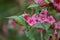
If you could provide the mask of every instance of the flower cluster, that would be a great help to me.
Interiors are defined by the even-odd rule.
[[[54,32],[53,36],[51,35],[49,36],[49,40],[52,40],[54,38],[54,40],[60,40],[58,36],[58,31],[57,30],[60,30],[60,21],[55,20],[55,15],[54,14],[52,15],[52,13],[53,11],[52,10],[53,10],[53,9],[52,10],[50,10],[50,8],[56,8],[54,9],[54,13],[55,13],[55,10],[58,11],[56,12],[57,13],[57,12],[60,12],[60,0],[50,0],[46,2],[46,0],[35,0],[35,4],[31,6],[31,5],[28,8],[31,7],[32,8],[32,11],[35,11],[31,13],[35,13],[36,13],[31,16],[30,14],[25,13],[19,16],[18,16],[19,18],[16,19],[20,23],[22,24],[26,22],[26,24],[28,24],[28,25],[23,25],[24,27],[29,26],[29,28],[28,27],[26,29],[28,29],[29,32],[30,27],[32,28],[32,26],[36,26],[35,28],[36,28],[36,30],[41,31],[42,30],[42,31],[46,31],[47,32],[47,30],[50,31],[50,29],[53,29]],[[16,26],[16,24],[14,20],[11,19],[9,19],[9,21],[8,21],[11,26],[13,27]],[[18,28],[18,32],[22,34],[24,30],[24,28],[22,26]],[[35,10],[35,8],[32,7],[35,7],[35,6],[37,7],[37,6],[41,8],[41,10],[38,10],[38,12],[35,13],[36,10]],[[45,27],[46,25],[50,27],[49,30],[48,30],[48,27]],[[51,12],[51,15],[49,15],[50,13]],[[21,16],[21,19],[19,19],[20,17]],[[24,20],[21,22],[21,20]],[[48,24],[45,24],[45,23],[48,23]],[[40,26],[43,26],[40,28]],[[38,24],[37,26],[35,25]],[[38,23],[40,23],[40,25]],[[39,26],[38,28],[37,26]],[[43,30],[45,28],[45,30]],[[27,31],[25,30],[25,32]],[[36,3],[38,3],[36,4]],[[39,12],[39,11],[41,11]],[[37,8],[38,9],[38,8]],[[48,8],[49,8],[49,9]],[[34,10],[33,10],[34,9]],[[52,11],[52,12],[51,12]],[[53,17],[54,16],[54,17]],[[18,19],[18,20],[17,19]],[[20,21],[19,20],[20,20]],[[24,21],[24,22],[23,22]],[[44,27],[44,28],[43,28]],[[29,36],[30,36],[30,35]]]
[[[32,17],[28,16],[30,15],[25,13],[26,14],[22,14],[27,23],[31,26],[32,26],[38,22],[43,23],[47,22],[48,23],[51,25],[55,24],[55,28],[58,29],[60,29],[60,22],[55,22],[55,20],[53,16],[48,16],[48,11],[46,9],[42,9],[40,13],[38,14],[40,15],[35,15],[37,14],[32,15]]]
[[[49,0],[51,1],[47,3],[42,0],[36,0],[36,3],[40,3],[40,7],[45,7],[43,6],[49,5],[50,8],[54,8],[52,7],[56,8],[57,13],[58,12],[60,12],[60,0]]]
[[[53,24],[55,23],[55,18],[54,20],[53,16],[49,16],[47,15],[48,11],[44,9],[42,9],[40,13],[38,14],[40,15],[35,15],[37,14],[32,15],[32,17],[29,17],[29,14],[22,14],[25,16],[23,16],[27,23],[31,26],[32,26],[38,22],[43,23],[47,22],[52,25]]]

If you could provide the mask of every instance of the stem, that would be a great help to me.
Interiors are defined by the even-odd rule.
[[[46,40],[48,40],[48,35],[47,37],[48,33],[47,35],[48,31],[47,29],[46,32]]]
[[[41,30],[40,34],[41,32],[41,40],[43,40],[43,31]]]

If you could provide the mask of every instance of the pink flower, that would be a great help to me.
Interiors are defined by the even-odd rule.
[[[55,23],[55,19],[51,16],[48,16],[47,22],[51,24]]]
[[[60,29],[60,21],[55,23],[55,27],[56,29]]]
[[[56,11],[59,12],[60,12],[60,4],[54,3],[55,8],[56,6]]]
[[[29,14],[25,14],[27,13],[21,15],[23,16],[25,20],[28,20],[29,16]]]
[[[60,12],[60,3],[56,8],[57,12]]]
[[[38,20],[39,21],[42,23],[46,22],[47,20],[47,15],[41,14],[40,13]]]
[[[37,0],[34,2],[38,3],[43,2],[43,0]]]
[[[31,17],[35,20],[37,20],[38,16],[35,14]]]
[[[36,20],[33,19],[35,18],[29,18],[27,21],[27,22],[30,26],[34,26],[32,25],[36,24]]]
[[[55,40],[58,40],[58,34],[56,30],[55,30],[54,34]]]
[[[10,25],[14,27],[16,24],[13,19],[9,19],[8,22]]]
[[[46,15],[47,15],[47,11],[48,13],[47,9],[42,9],[40,13]]]

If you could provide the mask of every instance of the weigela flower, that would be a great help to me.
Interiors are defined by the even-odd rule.
[[[16,24],[14,20],[13,19],[9,19],[8,22],[10,25],[14,27]]]
[[[60,12],[60,2],[59,4],[55,3],[54,4],[55,8],[56,6],[56,11],[59,12]]]
[[[55,27],[56,29],[60,29],[60,21],[55,23]]]
[[[59,12],[60,12],[60,4],[56,7],[56,11]]]
[[[47,20],[47,15],[41,14],[40,13],[38,20],[39,21],[42,23],[46,22]]]
[[[35,18],[29,18],[27,21],[27,23],[31,26],[32,26],[37,23],[36,22]]]
[[[46,15],[47,15],[48,12],[47,9],[42,9],[40,13]]]
[[[33,14],[32,17],[34,20],[37,20],[38,16],[35,14]]]
[[[30,15],[25,13],[21,15],[23,16],[25,20],[28,20],[29,16]]]
[[[37,3],[43,2],[43,0],[35,0],[36,4]]]
[[[51,24],[55,23],[55,19],[51,16],[48,16],[47,21],[47,22]]]

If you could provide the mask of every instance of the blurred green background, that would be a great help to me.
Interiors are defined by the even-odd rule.
[[[6,17],[12,16],[15,15],[19,15],[23,13],[27,5],[26,2],[26,0],[0,0],[0,26],[2,26],[2,24],[6,23]]]
[[[30,1],[29,0],[0,0],[0,38],[1,38],[2,35],[4,35],[5,37],[3,37],[3,40],[6,37],[7,38],[7,40],[19,40],[20,39],[20,40],[23,40],[26,39],[27,40],[26,38],[25,35],[23,37],[21,37],[19,35],[17,35],[15,33],[18,33],[16,31],[12,31],[10,30],[10,34],[12,35],[8,37],[6,37],[6,35],[4,35],[5,33],[3,32],[2,27],[5,24],[5,25],[8,23],[8,21],[6,17],[9,17],[9,16],[19,15],[25,12],[24,11],[29,12],[29,11],[27,11],[27,9],[26,9],[28,5],[30,4],[31,0]],[[16,37],[16,36],[19,36],[19,37]],[[14,38],[13,36],[15,36]],[[17,38],[19,38],[17,39]],[[1,40],[1,39],[0,39]]]

